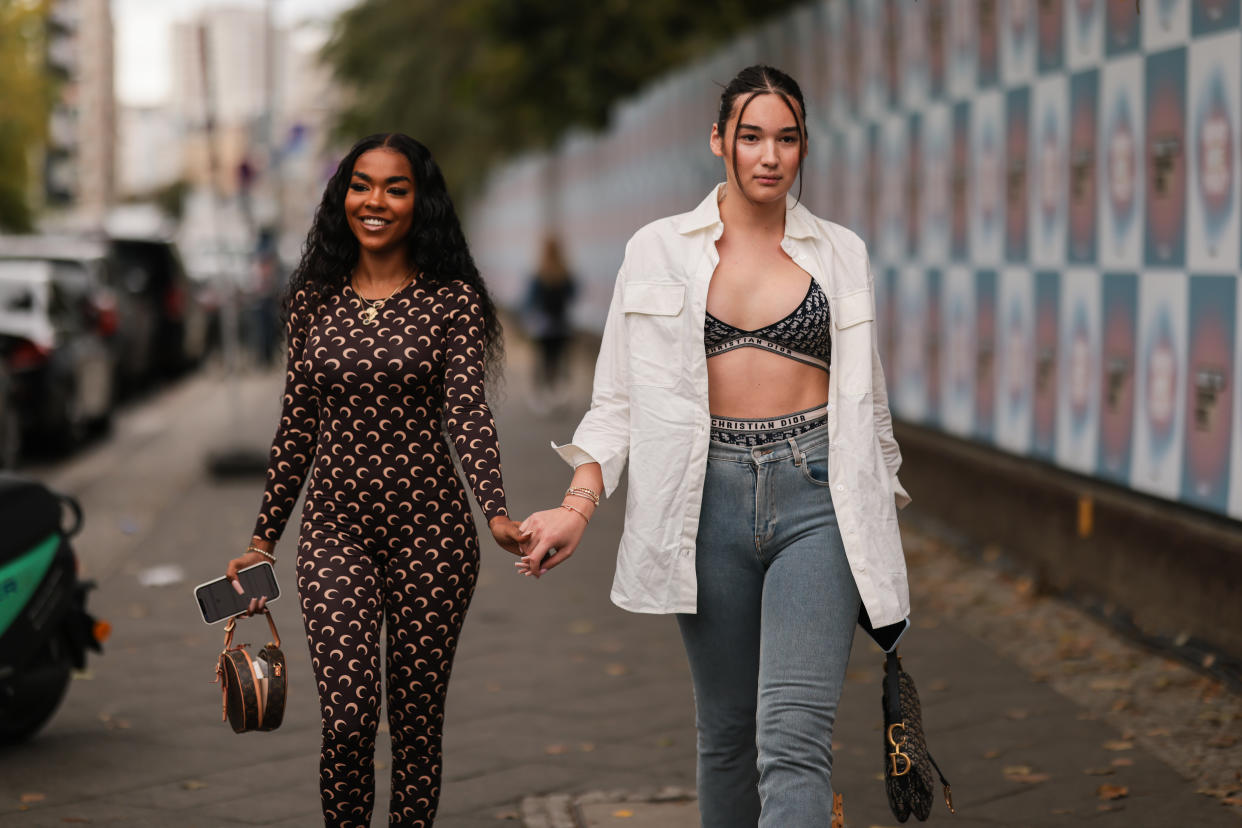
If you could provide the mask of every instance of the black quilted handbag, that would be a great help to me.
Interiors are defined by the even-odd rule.
[[[926,748],[920,705],[913,679],[902,669],[895,648],[887,653],[882,697],[884,718],[885,784],[890,807],[897,821],[904,824],[912,813],[922,822],[928,818],[935,796],[934,770],[944,787],[945,801],[951,813],[956,813],[952,801],[951,787]]]
[[[216,679],[222,686],[222,720],[227,720],[235,732],[275,730],[282,723],[287,691],[287,673],[284,655],[280,648],[280,638],[270,612],[265,609],[259,613],[266,616],[273,639],[254,656],[247,651],[249,644],[232,644],[237,621],[247,615],[243,613],[230,618],[225,628],[225,643],[217,664]]]

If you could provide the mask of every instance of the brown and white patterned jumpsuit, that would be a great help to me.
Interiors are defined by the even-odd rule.
[[[460,281],[431,286],[417,280],[388,299],[374,325],[362,322],[363,301],[347,286],[315,312],[298,293],[288,326],[288,369],[281,418],[271,451],[266,488],[254,535],[274,542],[280,537],[310,470],[297,557],[297,585],[322,711],[321,789],[325,823],[334,826],[369,826],[374,797],[374,749],[381,699],[381,625],[386,624],[388,720],[393,744],[391,825],[431,826],[440,794],[443,707],[457,641],[477,577],[480,547],[463,484],[456,472],[441,427],[452,439],[471,488],[487,520],[506,513],[496,429],[484,395],[483,323],[476,290]]]

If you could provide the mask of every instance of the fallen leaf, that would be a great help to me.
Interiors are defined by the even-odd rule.
[[[1123,808],[1121,804],[1113,802],[1105,802],[1097,805],[1097,811],[1104,812],[1117,811]]]
[[[207,788],[209,786],[205,782],[198,780],[186,780],[181,785],[182,789],[189,791],[195,791]]]
[[[1115,800],[1124,798],[1129,795],[1129,790],[1128,786],[1104,784],[1098,787],[1096,791],[1097,797],[1104,800]]]
[[[1111,767],[1097,767],[1095,768],[1088,768],[1084,769],[1084,774],[1095,776],[1103,776],[1115,774],[1115,768]]]
[[[1013,781],[1026,784],[1036,784],[1045,782],[1051,779],[1051,775],[1047,773],[1034,773],[1029,775],[1011,776],[1007,778]]]
[[[674,745],[674,741],[672,737],[664,736],[659,738],[656,742],[657,746],[662,747],[670,747]]]
[[[28,792],[22,794],[19,801],[23,804],[31,804],[41,802],[46,800],[46,794],[35,792]]]
[[[634,812],[630,810],[626,809],[620,809],[613,812],[611,816],[618,818],[629,818],[634,816]]]
[[[941,692],[946,690],[949,688],[949,684],[946,680],[940,679],[931,681],[928,688],[934,692]]]
[[[589,634],[595,630],[595,625],[591,621],[583,619],[571,621],[568,628],[571,634],[580,635]]]
[[[583,742],[579,744],[579,750],[582,752],[592,752],[596,749],[594,743],[588,742]]]
[[[1211,747],[1222,749],[1232,747],[1237,743],[1238,738],[1232,735],[1220,734],[1207,740],[1207,745]]]
[[[1145,735],[1149,737],[1162,737],[1171,735],[1171,729],[1166,727],[1158,727],[1147,730]]]
[[[495,693],[499,692],[503,689],[502,685],[496,682],[488,682],[485,686],[486,690],[491,693]]]
[[[604,668],[607,675],[615,677],[626,675],[628,673],[628,669],[624,664],[618,663],[610,663]]]
[[[1006,712],[1007,717],[1012,720],[1025,720],[1030,716],[1029,711],[1021,709],[1012,709]]]
[[[568,752],[568,748],[564,745],[560,744],[550,744],[545,747],[545,753],[548,755],[562,755]]]
[[[983,754],[983,758],[991,760],[1000,757],[1000,750],[992,749],[987,751]]]
[[[1050,774],[1033,772],[1032,767],[1024,766],[1006,766],[1003,771],[1005,778],[1011,781],[1027,784],[1035,784],[1047,781],[1051,778]]]
[[[1110,764],[1115,767],[1129,767],[1134,765],[1134,760],[1127,757],[1119,757],[1112,760]]]
[[[1134,745],[1133,741],[1123,740],[1110,740],[1103,743],[1104,749],[1111,751],[1123,751],[1133,749]]]
[[[517,811],[503,811],[495,814],[495,818],[498,820],[507,821],[518,821],[521,817]]]
[[[1073,809],[1060,808],[1056,808],[1051,810],[1051,814],[1056,815],[1068,815],[1073,813]]]
[[[1131,704],[1130,700],[1125,697],[1119,697],[1111,704],[1110,709],[1112,712],[1117,713],[1122,712],[1130,708]]]
[[[1242,797],[1226,797],[1221,799],[1222,805],[1233,806],[1242,806]]]

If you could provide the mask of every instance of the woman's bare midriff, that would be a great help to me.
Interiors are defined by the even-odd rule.
[[[827,402],[829,374],[821,369],[758,348],[739,348],[707,359],[710,414],[720,417],[752,419],[775,417],[820,406]]]

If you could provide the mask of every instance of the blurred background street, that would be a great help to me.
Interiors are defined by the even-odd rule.
[[[277,574],[289,593],[273,606],[293,675],[289,714],[278,733],[235,736],[219,720],[212,670],[223,632],[197,618],[192,587],[221,573],[252,527],[281,388],[284,352],[277,307],[329,174],[357,136],[400,129],[427,143],[444,170],[482,274],[504,312],[508,363],[494,396],[512,513],[552,506],[569,475],[547,444],[567,440],[588,402],[595,349],[626,239],[648,220],[691,209],[723,174],[706,145],[722,84],[747,63],[785,68],[803,85],[810,145],[799,197],[816,213],[853,229],[869,244],[880,346],[912,507],[902,513],[915,623],[901,650],[921,692],[930,747],[954,786],[957,817],[936,805],[933,824],[1142,826],[1235,825],[1242,816],[1242,25],[1242,1],[798,0],[703,5],[669,0],[584,5],[555,0],[0,0],[0,469],[40,481],[81,501],[85,528],[73,541],[81,576],[98,582],[87,608],[113,628],[45,725],[0,751],[0,824],[317,825],[318,718],[285,541]],[[513,576],[510,557],[488,543],[449,698],[443,826],[695,826],[693,698],[673,619],[625,614],[607,601],[625,493],[604,504],[579,555],[539,583]],[[880,653],[859,637],[842,704],[834,776],[850,825],[891,826],[881,773]],[[18,664],[5,587],[16,565],[0,544],[0,691]],[[567,308],[568,327],[549,326],[550,305]],[[21,522],[0,505],[9,537]]]

